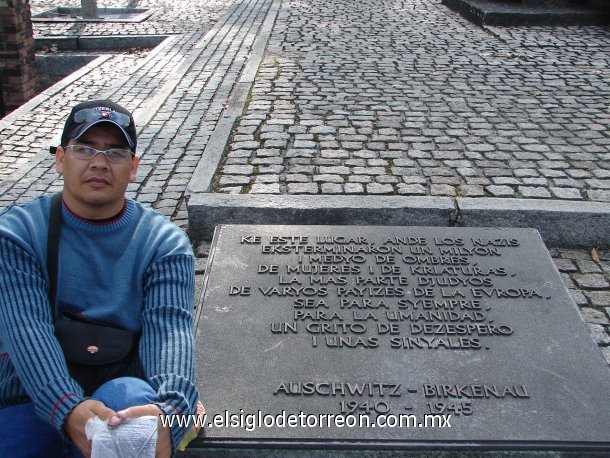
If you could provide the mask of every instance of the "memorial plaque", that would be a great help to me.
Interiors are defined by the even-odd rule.
[[[610,449],[610,371],[591,338],[537,231],[528,229],[416,227],[296,226],[219,226],[214,237],[197,324],[198,387],[208,415],[202,439],[210,445],[255,444],[259,446],[430,447],[573,449]]]

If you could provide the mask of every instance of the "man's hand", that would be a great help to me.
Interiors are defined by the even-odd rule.
[[[115,427],[122,423],[125,419],[146,416],[156,416],[158,424],[157,435],[156,458],[167,458],[172,456],[172,446],[170,428],[162,426],[159,416],[163,414],[163,411],[157,406],[153,404],[148,404],[146,405],[134,406],[117,412],[109,419],[108,426]]]
[[[68,416],[65,422],[64,429],[66,433],[75,445],[81,452],[87,458],[91,455],[91,444],[86,435],[85,428],[86,422],[91,418],[98,417],[103,420],[105,420],[115,415],[115,412],[107,407],[101,402],[89,399],[82,402],[76,406]]]

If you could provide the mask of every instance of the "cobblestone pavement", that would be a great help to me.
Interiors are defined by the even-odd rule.
[[[78,101],[108,96],[120,97],[121,103],[134,110],[142,106],[155,90],[166,82],[172,70],[179,66],[187,54],[232,4],[232,0],[207,1],[194,7],[187,2],[132,1],[99,2],[99,7],[124,7],[137,3],[139,7],[154,7],[156,13],[145,23],[132,25],[123,23],[93,24],[71,26],[59,24],[34,23],[35,36],[82,34],[100,35],[105,34],[122,35],[136,31],[142,34],[169,34],[181,32],[180,38],[169,48],[147,60],[148,52],[110,54],[106,61],[68,86],[55,93],[54,88],[50,88],[37,106],[27,113],[8,123],[0,121],[0,208],[18,200],[27,200],[42,192],[52,190],[51,185],[62,186],[53,170],[53,161],[50,155],[41,161],[33,161],[34,157],[49,147],[52,141],[60,132],[70,108]],[[32,14],[47,10],[58,3],[49,1],[32,1]],[[67,6],[79,6],[80,0],[72,0],[61,4]],[[19,172],[20,168],[34,167],[25,175]],[[11,189],[5,193],[7,185]]]
[[[190,53],[195,52],[207,32],[225,15],[224,25],[200,54],[196,63],[179,83],[167,101],[153,115],[153,119],[140,136],[139,147],[144,151],[137,181],[129,189],[129,195],[150,204],[169,217],[177,218],[179,224],[186,226],[186,213],[181,209],[184,191],[204,145],[243,63],[254,35],[249,29],[260,23],[266,9],[255,10],[262,2],[244,1],[229,15],[233,0],[200,2],[194,7],[188,2],[138,2],[138,7],[150,7],[156,10],[145,31],[142,24],[89,24],[82,30],[93,35],[99,35],[114,27],[114,35],[124,34],[132,26],[150,34],[171,33],[182,27],[182,34],[161,52],[132,54],[118,53],[55,94],[52,88],[44,94],[39,105],[10,123],[0,121],[0,209],[14,202],[28,200],[44,192],[51,192],[62,187],[62,181],[54,171],[54,159],[44,152],[60,132],[69,110],[77,101],[99,97],[112,97],[132,110],[146,110],[147,104],[165,84],[176,84],[174,71],[184,63]],[[36,36],[46,34],[56,26],[35,23]],[[133,6],[134,2],[99,2],[100,7]],[[33,11],[48,9],[51,2],[34,2]],[[163,25],[167,22],[172,25],[165,33]],[[71,1],[74,6],[81,2]],[[163,21],[154,21],[159,16]]]
[[[380,194],[528,198],[610,201],[610,27],[524,28],[478,28],[436,1],[414,0],[330,1],[314,0],[284,1],[247,111],[238,126],[223,169],[216,177],[216,191],[233,193],[312,194]]]
[[[606,360],[610,366],[610,281],[610,251],[602,251],[570,250],[558,248],[560,249],[551,249],[551,254],[564,283],[569,290],[578,306],[584,321],[587,325],[594,341],[598,344]]]
[[[301,1],[284,0],[245,110],[235,128],[221,172],[216,176],[215,191],[231,193],[448,195],[610,201],[610,73],[610,28],[594,27],[553,28],[477,28],[434,0]],[[272,0],[154,1],[99,1],[100,7],[151,7],[155,12],[149,20],[136,24],[34,24],[36,36],[175,34],[155,50],[107,53],[102,62],[69,83],[48,89],[28,111],[0,123],[0,208],[62,188],[47,148],[60,131],[68,110],[76,101],[109,95],[146,118],[139,144],[143,152],[138,181],[129,186],[129,195],[158,210],[188,230],[184,192],[205,148],[248,57]],[[551,250],[556,264],[579,306],[593,336],[610,364],[610,256],[607,249],[571,251],[561,247]],[[199,288],[207,257],[207,244],[196,247]],[[31,0],[34,14],[58,5],[55,1]],[[69,0],[61,5],[79,6],[79,0]]]

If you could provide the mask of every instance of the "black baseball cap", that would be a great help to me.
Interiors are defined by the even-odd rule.
[[[77,104],[71,111],[66,121],[61,138],[61,146],[66,146],[70,140],[77,140],[90,128],[95,125],[106,122],[111,123],[118,127],[123,134],[131,150],[135,153],[137,144],[137,136],[135,124],[132,114],[128,110],[116,103],[110,100],[94,100]],[[51,148],[51,152],[54,153],[54,148]]]

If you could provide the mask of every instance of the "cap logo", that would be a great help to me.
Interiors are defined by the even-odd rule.
[[[94,354],[98,352],[99,350],[99,348],[97,346],[93,345],[87,347],[87,351],[91,354]]]
[[[131,150],[135,153],[137,142],[137,133],[134,120],[132,115],[129,111],[117,104],[108,100],[95,100],[88,102],[80,103],[73,107],[65,123],[61,138],[61,145],[67,145],[70,140],[77,140],[92,126],[102,122],[110,122],[116,125],[122,132]],[[55,153],[55,148],[51,148],[51,152]]]

